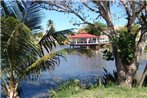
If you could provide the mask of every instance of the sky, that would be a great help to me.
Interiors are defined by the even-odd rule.
[[[79,26],[75,26],[70,22],[71,20],[74,16],[75,15],[71,15],[70,13],[70,15],[59,12],[53,11],[44,11],[45,13],[44,20],[43,18],[42,24],[44,29],[48,28],[47,27],[47,24],[49,19],[53,20],[56,31],[68,29],[73,28],[79,28]]]
[[[72,23],[71,20],[74,20],[79,21],[81,20],[74,15],[72,14],[67,14],[59,12],[54,11],[44,10],[44,16],[42,20],[42,25],[44,29],[44,33],[47,27],[47,23],[49,19],[53,20],[55,28],[56,28],[56,32],[57,31],[73,28],[77,28],[78,29],[84,27],[83,25],[77,26],[75,26],[73,25],[74,21]],[[124,13],[125,13],[123,8],[120,5],[119,8],[116,4],[114,5],[113,5],[111,9],[113,17],[113,22],[115,26],[124,26],[126,23],[127,22],[125,18]],[[85,13],[89,14],[91,16],[89,17],[95,18],[97,15],[94,13],[89,12],[85,9],[83,9]],[[102,19],[97,20],[104,23],[106,22]],[[119,19],[117,18],[120,17]]]

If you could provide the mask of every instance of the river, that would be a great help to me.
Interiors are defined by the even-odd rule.
[[[114,61],[106,61],[102,59],[102,54],[100,51],[102,50],[98,50],[93,52],[97,55],[91,58],[85,56],[73,55],[66,55],[66,60],[62,58],[60,64],[56,66],[54,70],[44,71],[46,72],[41,72],[40,76],[38,81],[22,81],[21,86],[21,98],[46,98],[48,95],[48,89],[56,86],[58,82],[68,79],[83,79],[83,81],[87,81],[87,80],[91,81],[91,79],[97,77],[97,78],[103,75],[104,73],[103,67],[104,68],[106,69],[111,73],[116,69],[114,65],[115,64]],[[139,63],[140,65],[137,73],[140,74],[144,68],[144,66],[147,61],[147,53],[145,53],[139,57]],[[60,49],[70,47],[68,46],[59,46],[53,51],[56,51]]]

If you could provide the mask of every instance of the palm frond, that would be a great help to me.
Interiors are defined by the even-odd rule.
[[[2,53],[2,58],[3,56],[2,65],[3,65],[2,68],[6,68],[10,67],[7,65],[9,65],[7,60],[8,60],[9,57],[11,63],[14,69],[15,67],[16,69],[16,74],[18,70],[19,71],[20,71],[25,67],[23,66],[29,65],[26,63],[30,63],[36,60],[37,56],[41,54],[41,52],[39,52],[40,49],[38,45],[34,43],[33,42],[31,38],[32,33],[30,29],[27,26],[16,19],[12,17],[7,17],[9,18],[2,18],[1,33],[1,37],[2,43],[1,41]]]
[[[30,73],[31,72],[36,72],[40,71],[41,68],[43,71],[44,71],[52,69],[54,69],[56,65],[58,65],[60,62],[61,57],[64,58],[64,55],[70,54],[74,55],[73,54],[84,56],[90,57],[94,56],[94,53],[89,49],[82,49],[78,48],[76,49],[66,48],[55,52],[51,52],[48,54],[44,56],[41,56],[43,57],[37,59],[36,61],[25,68],[22,73],[24,73],[19,76],[20,78],[24,78],[22,77]]]
[[[67,34],[71,34],[73,29],[74,28],[70,29],[54,32],[51,28],[48,32],[47,30],[47,32],[39,42],[40,46],[44,48],[48,53],[54,48],[52,47],[56,47],[57,44],[62,45],[63,43],[67,38]]]
[[[1,7],[5,16],[11,16],[19,20],[20,21],[21,21],[26,25],[32,30],[38,31],[38,30],[42,29],[41,24],[40,26],[41,20],[41,19],[43,16],[43,10],[40,6],[39,8],[40,5],[37,3],[33,1],[20,1],[22,0],[18,1],[20,0],[14,1],[15,0],[9,1],[4,1],[6,0],[2,1]]]
[[[42,56],[42,57],[37,59],[36,61],[25,68],[22,73],[24,73],[18,76],[21,78],[26,75],[30,73],[30,72],[34,72],[35,71],[36,72],[41,70],[39,69],[45,69],[43,70],[54,68],[56,64],[58,64],[59,55],[61,58],[62,56],[61,55],[55,52],[56,53],[50,53],[44,56]],[[43,64],[46,63],[48,64]]]

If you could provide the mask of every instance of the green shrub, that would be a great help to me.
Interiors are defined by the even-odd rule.
[[[109,72],[104,68],[103,67],[104,71],[104,76],[102,77],[102,81],[103,85],[108,86],[117,84],[117,72],[115,71],[114,70],[112,74]]]
[[[75,94],[81,91],[82,90],[80,85],[80,81],[78,80],[70,80],[62,82],[59,86],[60,87],[54,90],[49,90],[49,96],[52,98],[66,98],[71,95]]]

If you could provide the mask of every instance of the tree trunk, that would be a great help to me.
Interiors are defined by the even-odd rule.
[[[20,98],[18,95],[18,84],[16,84],[15,87],[12,87],[10,84],[8,88],[7,86],[7,94],[8,94],[7,98]]]
[[[117,75],[119,85],[122,87],[127,87],[131,88],[132,86],[135,74],[138,68],[138,64],[136,59],[134,59],[133,63],[129,65],[125,65],[123,64],[119,65],[117,72],[118,74],[117,73],[118,77]]]
[[[15,90],[10,89],[8,92],[8,98],[19,98],[17,91]]]
[[[144,70],[144,72],[142,74],[141,78],[139,82],[139,86],[142,86],[144,82],[145,78],[147,75],[147,63]]]
[[[133,82],[135,74],[138,68],[138,65],[136,57],[134,57],[133,62],[132,64],[128,65],[123,64],[121,58],[120,57],[120,53],[119,55],[118,49],[116,45],[113,45],[113,52],[115,59],[115,63],[117,71],[117,80],[120,86],[123,87],[130,87],[128,88],[132,87]]]

